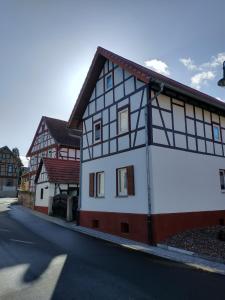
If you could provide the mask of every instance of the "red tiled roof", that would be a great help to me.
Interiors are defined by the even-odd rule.
[[[84,83],[74,107],[67,126],[78,128],[83,115],[94,88],[97,80],[100,74],[106,60],[107,59],[118,65],[125,70],[145,83],[148,84],[152,82],[157,84],[164,83],[165,87],[169,90],[174,91],[197,100],[198,101],[208,104],[225,111],[225,103],[217,99],[192,88],[165,76],[153,71],[134,62],[120,56],[103,48],[98,47]]]
[[[43,158],[40,163],[35,180],[36,183],[37,181],[43,164],[45,165],[46,171],[48,175],[48,181],[54,183],[63,183],[68,184],[79,183],[80,169],[80,161],[68,160],[49,158]]]

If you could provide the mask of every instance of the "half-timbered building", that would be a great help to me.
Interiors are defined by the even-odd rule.
[[[40,162],[43,157],[53,158],[67,160],[80,160],[80,137],[81,133],[80,130],[72,130],[67,127],[67,122],[62,120],[52,118],[43,116],[39,124],[31,145],[27,154],[27,156],[29,159],[29,174],[30,180],[29,189],[31,192],[35,192],[35,179]]]
[[[70,128],[78,128],[82,125],[83,129],[82,138],[81,163],[80,225],[144,242],[158,242],[176,233],[190,228],[220,224],[224,224],[225,212],[225,103],[146,68],[111,52],[99,47],[95,55],[87,76],[68,123]]]
[[[17,195],[18,179],[19,181],[20,170],[22,166],[22,163],[19,157],[12,151],[6,146],[0,148],[0,197],[16,197]]]

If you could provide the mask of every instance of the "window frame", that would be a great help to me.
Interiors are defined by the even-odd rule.
[[[99,120],[95,120],[93,123],[93,144],[101,143],[102,141],[102,119],[97,119]],[[95,130],[96,125],[100,124],[98,125],[100,125],[100,139],[97,139],[96,141],[96,128]]]
[[[117,109],[117,135],[124,135],[129,133],[130,131],[130,106],[128,105],[126,105]],[[120,115],[121,117],[121,114],[125,111],[127,111],[127,129],[126,131],[122,131],[120,130],[121,120]]]
[[[104,198],[105,196],[105,172],[103,171],[99,171],[101,172],[96,172],[95,176],[96,180],[96,198]],[[102,194],[100,193],[99,184],[100,179],[99,176],[102,176],[103,174],[103,192]]]
[[[14,172],[13,164],[12,163],[8,163],[7,168],[7,173],[8,175],[12,175]]]
[[[117,168],[116,170],[116,174],[117,190],[117,196],[120,197],[128,197],[128,180],[127,171],[127,167],[120,167],[122,168]],[[120,190],[120,181],[121,183],[120,178],[121,170],[126,170],[126,182],[125,180],[126,184],[126,193],[121,193]]]
[[[225,170],[223,169],[219,169],[220,184],[220,186],[221,192],[225,192]],[[223,184],[222,186],[221,178],[221,174],[223,178]]]
[[[216,123],[212,123],[212,127],[213,135],[212,133],[213,137],[213,141],[217,142],[221,142],[221,130],[220,125]],[[218,139],[216,138],[214,132],[214,128],[218,129],[219,136]]]
[[[110,74],[106,75],[105,80],[105,90],[107,91],[113,88],[113,77],[111,72]],[[108,79],[111,78],[111,84],[112,85],[108,86]]]

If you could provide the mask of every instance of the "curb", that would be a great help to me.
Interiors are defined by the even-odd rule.
[[[157,244],[157,247],[164,249],[169,250],[180,253],[192,256],[194,255],[199,257],[201,256],[199,256],[195,253],[191,251],[186,250],[184,249],[171,246],[170,246],[163,244]]]
[[[78,226],[74,223],[69,222],[46,215],[40,212],[34,211],[28,208],[22,206],[16,207],[18,208],[52,223],[56,224],[60,226],[88,236],[103,240],[120,246],[126,248],[165,259],[178,263],[182,263],[196,269],[213,273],[221,275],[225,275],[225,264],[207,259],[207,258],[197,256],[195,253],[182,249],[169,246],[163,244],[159,244],[156,246],[152,246],[142,243],[137,242],[113,235],[84,227]]]

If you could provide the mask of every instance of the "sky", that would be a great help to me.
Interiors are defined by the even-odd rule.
[[[68,120],[97,47],[101,46],[118,54],[217,98],[225,101],[225,89],[217,86],[217,82],[222,76],[222,63],[225,58],[225,0],[153,0],[125,1],[79,0],[0,0],[0,146],[18,147],[23,160],[32,141],[42,115]]]

